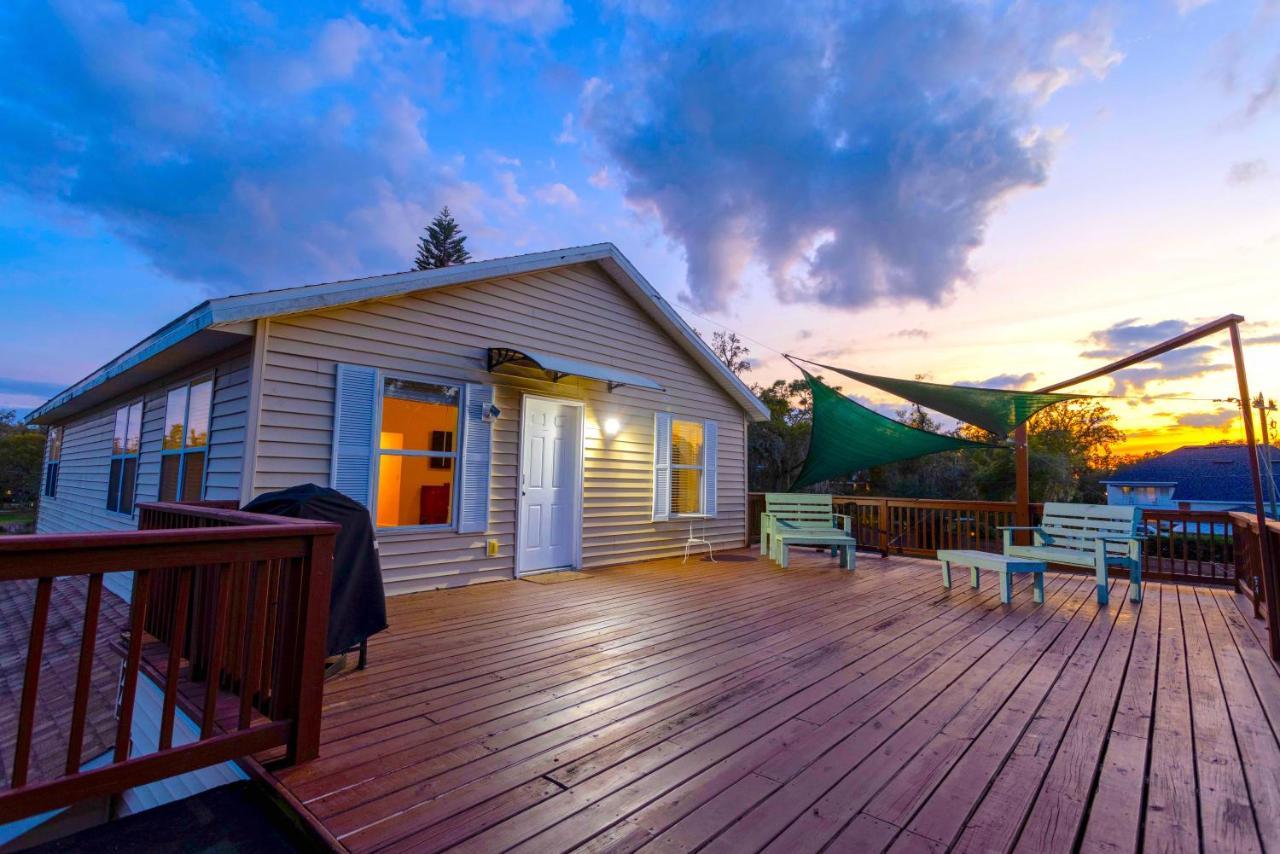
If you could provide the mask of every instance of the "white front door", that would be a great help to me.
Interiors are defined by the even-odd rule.
[[[562,402],[529,397],[525,399],[522,429],[522,459],[518,572],[527,573],[574,565],[577,540],[577,510],[579,491],[579,449],[581,442],[581,407]]]

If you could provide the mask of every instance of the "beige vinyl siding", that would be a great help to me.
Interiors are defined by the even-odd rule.
[[[652,522],[653,415],[659,411],[718,421],[718,518],[694,522],[721,548],[745,542],[745,423],[742,409],[594,263],[512,278],[503,278],[271,321],[264,354],[253,494],[310,481],[328,484],[331,453],[335,364],[367,365],[411,377],[493,385],[502,414],[494,425],[489,530],[485,535],[383,531],[379,535],[381,560],[389,593],[513,577],[521,399],[524,392],[584,401],[583,563],[587,568],[682,553],[689,521]],[[510,345],[614,367],[653,378],[667,389],[665,393],[622,386],[611,393],[603,383],[572,377],[553,384],[537,371],[491,374],[484,370],[486,347]],[[605,439],[598,425],[610,416],[621,420],[619,435]],[[486,558],[483,544],[488,537],[499,540],[499,557]]]
[[[249,356],[246,347],[237,347],[234,352],[135,390],[66,423],[56,498],[41,496],[37,520],[38,533],[108,530],[131,530],[136,528],[136,517],[111,512],[106,509],[107,484],[116,408],[132,401],[144,400],[136,495],[136,502],[155,501],[158,495],[160,455],[167,390],[215,373],[209,452],[208,498],[238,498],[248,395]]]

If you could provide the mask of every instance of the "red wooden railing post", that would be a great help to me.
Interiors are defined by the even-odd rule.
[[[286,760],[291,763],[304,762],[316,757],[319,753],[329,602],[335,538],[332,534],[313,536],[303,565],[300,589],[301,612],[295,629],[300,634],[295,649],[300,653],[292,672],[293,684],[288,687],[293,703],[293,727],[286,754]]]

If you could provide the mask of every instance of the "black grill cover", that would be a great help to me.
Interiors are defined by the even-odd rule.
[[[326,649],[329,656],[340,654],[387,627],[385,599],[378,556],[370,515],[364,507],[336,490],[312,484],[307,484],[261,495],[243,507],[244,511],[338,523],[342,530],[336,537]]]

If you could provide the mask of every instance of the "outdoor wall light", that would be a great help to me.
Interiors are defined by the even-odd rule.
[[[604,435],[612,437],[617,434],[621,427],[619,419],[611,417],[604,420],[602,427]]]

